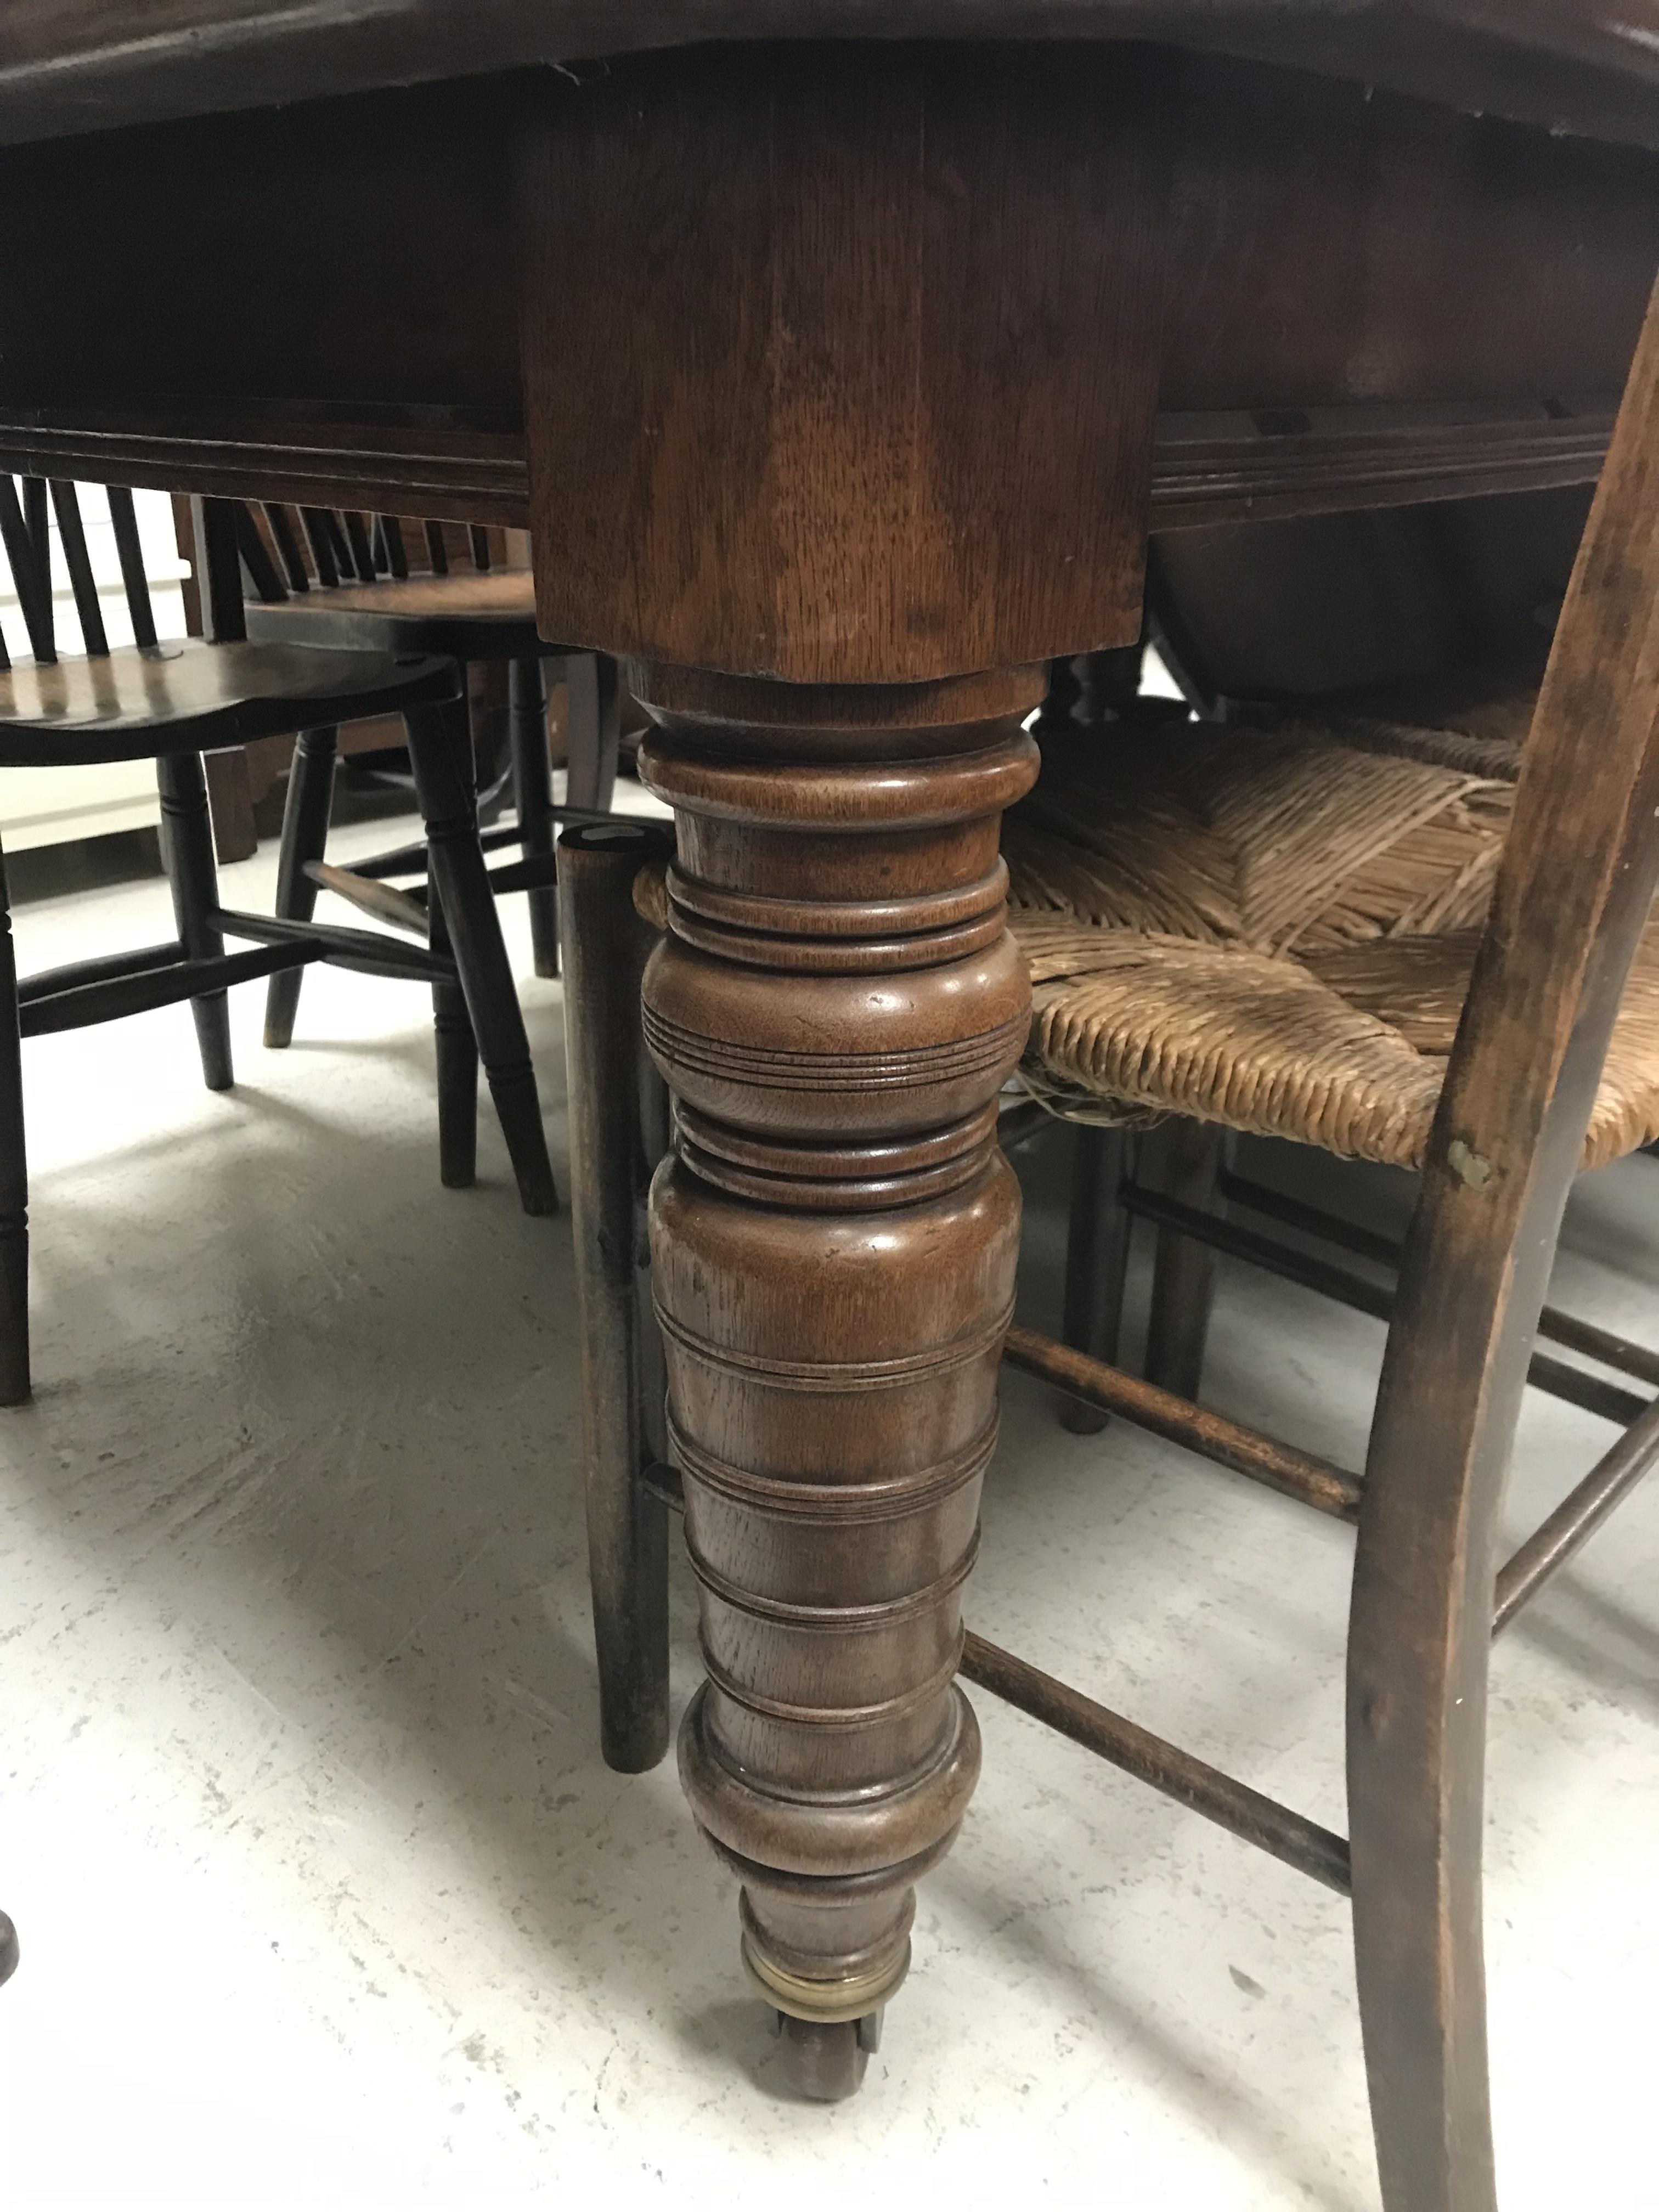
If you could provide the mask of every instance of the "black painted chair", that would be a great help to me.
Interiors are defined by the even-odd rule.
[[[444,655],[463,666],[505,663],[508,675],[508,743],[514,821],[483,832],[485,850],[517,846],[520,861],[491,873],[495,893],[527,892],[536,973],[555,977],[560,966],[555,829],[560,818],[587,818],[609,810],[617,769],[620,723],[617,664],[607,657],[544,643],[537,632],[533,580],[528,570],[495,566],[487,530],[426,521],[417,526],[427,567],[411,566],[408,536],[399,518],[269,505],[237,508],[238,547],[252,596],[247,609],[248,635],[256,640]],[[418,844],[356,862],[349,872],[327,867],[325,858],[336,762],[336,732],[322,727],[301,735],[290,774],[279,862],[277,913],[307,920],[324,886],[381,919],[416,932],[422,929],[427,854]],[[568,696],[568,806],[554,805],[546,726],[548,665],[561,663]],[[280,1048],[291,1042],[301,978],[294,972],[273,978],[268,992],[265,1043]],[[415,879],[396,891],[383,888],[392,877]]]
[[[0,871],[0,1405],[29,1397],[27,1181],[21,1040],[190,1000],[207,1085],[222,1091],[233,1083],[227,991],[235,982],[296,972],[313,961],[428,983],[433,994],[439,1061],[440,1149],[445,1182],[459,1182],[476,1142],[476,1073],[481,1052],[526,1212],[548,1213],[557,1206],[528,1047],[478,841],[466,756],[466,711],[453,661],[430,657],[252,642],[245,636],[234,514],[222,501],[194,502],[206,636],[158,642],[131,494],[113,487],[107,495],[135,644],[109,646],[75,486],[0,476],[0,529],[33,658],[14,668],[0,640],[0,766],[92,765],[154,757],[161,794],[163,848],[178,933],[167,942],[75,963],[18,981],[3,874]],[[431,945],[414,945],[377,933],[227,910],[219,900],[201,757],[203,750],[394,712],[403,719],[426,826],[435,891]],[[60,659],[55,635],[48,510],[54,512],[83,641],[82,654]],[[248,940],[252,949],[227,953],[225,939]]]

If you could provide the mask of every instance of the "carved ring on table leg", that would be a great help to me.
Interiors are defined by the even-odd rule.
[[[915,1884],[951,1847],[979,1771],[977,1723],[956,1681],[962,1592],[975,1554],[980,1485],[994,1443],[997,1362],[1012,1298],[1018,1188],[996,1149],[994,1098],[1024,1045],[1030,985],[1006,927],[999,817],[1035,775],[1035,748],[1018,726],[1041,685],[1028,671],[925,685],[823,690],[647,668],[633,677],[659,727],[641,754],[642,776],[676,811],[678,853],[669,881],[669,927],[644,981],[645,1036],[678,1101],[676,1152],[659,1170],[651,1200],[653,1271],[708,1676],[681,1729],[681,1776],[701,1827],[740,1881],[743,1960],[780,2014],[797,2087],[819,2097],[856,2087],[878,2015],[908,1971]]]

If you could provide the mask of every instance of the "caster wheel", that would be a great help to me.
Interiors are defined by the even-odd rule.
[[[773,2033],[782,2040],[786,2073],[794,2093],[813,2101],[836,2102],[854,2095],[863,2081],[869,2054],[879,2046],[881,2014],[876,2013],[855,2021],[829,2023],[807,2021],[775,2011]]]
[[[0,1912],[0,1984],[8,1980],[16,1970],[20,1957],[20,1948],[15,1925],[6,1914]]]

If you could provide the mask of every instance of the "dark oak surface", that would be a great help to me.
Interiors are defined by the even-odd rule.
[[[1149,40],[1195,46],[1348,77],[1574,131],[1659,146],[1659,12],[1652,0],[1626,0],[1613,11],[1579,0],[500,0],[485,9],[458,0],[337,0],[333,6],[295,8],[281,0],[10,0],[0,20],[0,137],[19,138],[531,64],[578,65],[582,58],[725,40],[862,38]]]

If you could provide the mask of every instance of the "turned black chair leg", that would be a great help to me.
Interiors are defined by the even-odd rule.
[[[520,849],[526,860],[551,855],[555,847],[551,768],[547,737],[546,695],[542,659],[531,655],[509,664],[509,740]],[[560,957],[558,899],[556,890],[551,884],[527,893],[535,973],[543,978],[558,975]]]
[[[604,811],[611,807],[619,759],[621,693],[617,663],[605,653],[582,653],[570,656],[566,662],[568,769],[567,796],[569,805]]]
[[[27,1159],[21,1079],[17,975],[3,859],[0,855],[0,1405],[23,1404],[31,1395],[28,1310],[28,1249]]]
[[[200,755],[187,751],[162,757],[156,763],[162,815],[161,840],[180,943],[190,958],[217,957],[224,954],[223,937],[209,919],[218,908],[216,872],[204,775]],[[204,1080],[211,1091],[228,1090],[233,1081],[228,993],[221,989],[191,1000]]]
[[[406,716],[410,752],[428,839],[430,894],[441,904],[472,1028],[526,1212],[542,1215],[557,1211],[557,1200],[528,1043],[477,828],[465,706],[418,710]]]
[[[1212,1249],[1173,1230],[1160,1227],[1157,1238],[1145,1370],[1147,1381],[1190,1401],[1199,1398],[1215,1288],[1216,1256]],[[1158,1183],[1164,1194],[1188,1207],[1207,1211],[1213,1204],[1224,1162],[1229,1133],[1217,1125],[1183,1120],[1167,1125],[1158,1155]]]
[[[275,913],[278,918],[309,921],[314,911],[318,886],[306,872],[307,864],[324,858],[331,815],[337,748],[337,729],[328,726],[302,732],[297,738],[289,773],[279,854]],[[275,974],[268,983],[264,1041],[268,1048],[284,1048],[291,1043],[304,969],[297,967]]]
[[[1073,1151],[1061,1334],[1064,1344],[1112,1364],[1117,1362],[1131,1230],[1130,1217],[1119,1202],[1119,1190],[1125,1176],[1129,1138],[1125,1131],[1079,1123],[1073,1129]],[[1095,1434],[1106,1426],[1109,1415],[1064,1395],[1056,1401],[1061,1424],[1076,1435]]]
[[[435,1056],[441,1181],[447,1188],[470,1188],[476,1183],[478,1050],[464,993],[458,977],[434,982],[432,992]],[[428,944],[434,951],[447,953],[453,951],[441,896],[434,882],[428,889]]]

